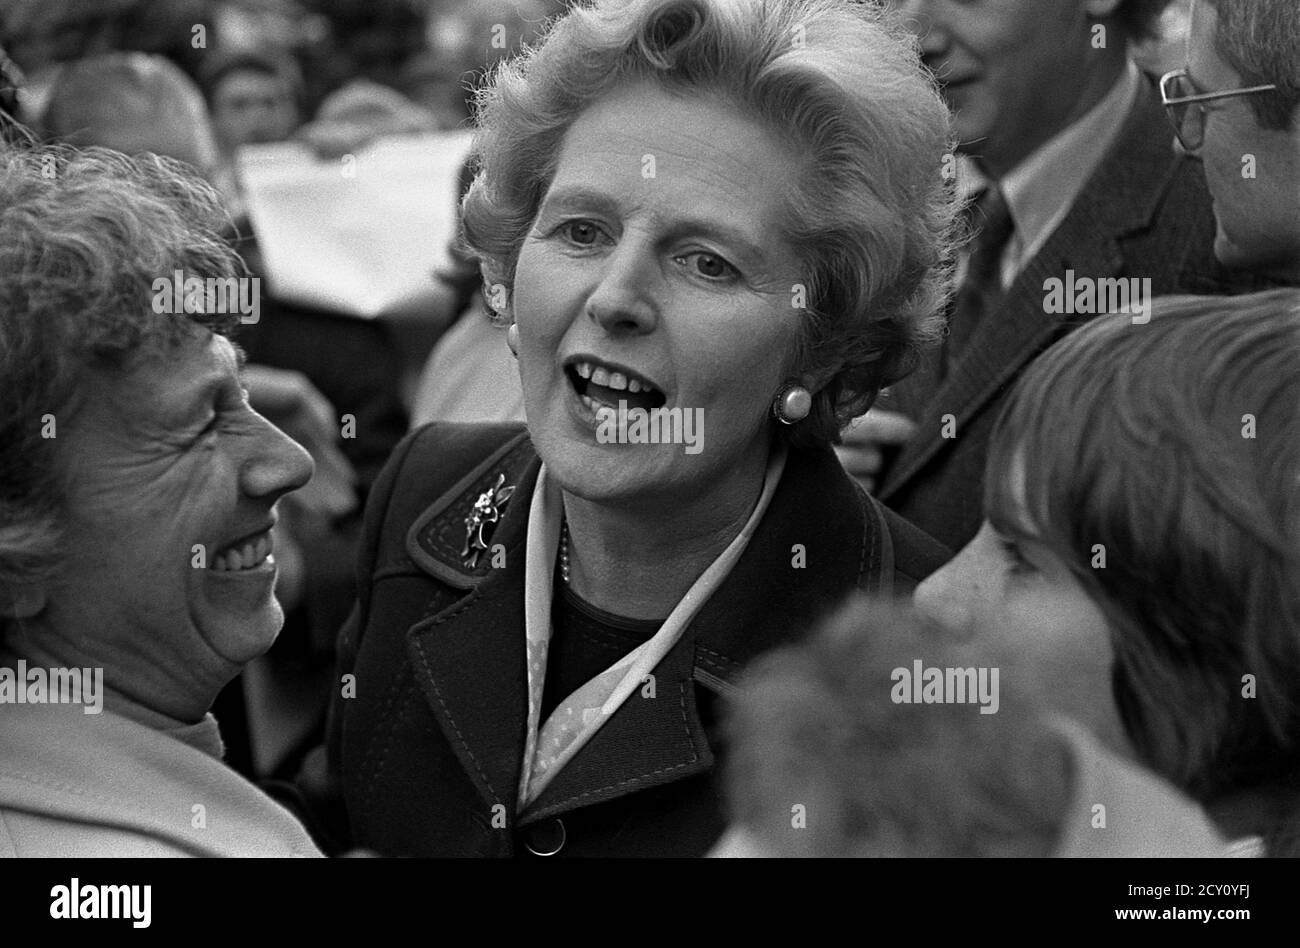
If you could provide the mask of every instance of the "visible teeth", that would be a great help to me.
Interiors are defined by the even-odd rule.
[[[640,380],[622,372],[614,371],[584,361],[574,363],[573,368],[582,379],[588,380],[594,384],[620,391],[626,390],[635,393],[655,393],[656,389],[647,382]]]
[[[272,542],[268,534],[262,534],[256,538],[245,542],[239,547],[230,549],[215,556],[212,562],[212,570],[217,571],[240,571],[254,569],[267,560],[273,548]]]

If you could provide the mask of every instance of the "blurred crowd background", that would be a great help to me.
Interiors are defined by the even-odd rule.
[[[188,162],[219,190],[231,215],[230,238],[254,275],[266,276],[237,173],[240,148],[294,141],[311,147],[323,162],[389,137],[469,128],[473,90],[494,63],[535,39],[547,19],[565,8],[565,0],[0,0],[0,134],[82,146],[99,145],[130,154],[150,151]],[[430,274],[438,286],[427,311],[398,321],[368,320],[277,297],[273,284],[263,279],[261,320],[238,335],[250,361],[247,383],[255,406],[311,451],[318,473],[300,500],[284,504],[276,539],[279,596],[289,618],[274,651],[227,689],[217,704],[231,766],[259,779],[294,772],[302,749],[316,742],[331,673],[335,636],[355,597],[354,552],[368,488],[392,449],[412,425],[480,404],[472,386],[493,384],[509,366],[504,346],[485,316],[476,264],[455,256],[452,266]],[[490,411],[522,419],[522,403],[513,394],[490,404]],[[340,417],[354,418],[353,429],[341,435]]]
[[[111,51],[135,51],[165,55],[198,82],[211,67],[215,53],[252,52],[268,56],[296,79],[291,109],[277,102],[277,123],[268,118],[254,131],[259,141],[290,135],[297,122],[314,115],[326,97],[350,81],[363,78],[393,88],[438,117],[440,124],[453,125],[465,118],[462,80],[505,51],[492,46],[491,22],[511,22],[521,15],[541,19],[562,5],[555,0],[163,0],[8,0],[0,6],[0,38],[9,54],[28,76],[27,96],[37,112],[59,69],[70,62]],[[194,27],[202,25],[207,35],[197,44]]]

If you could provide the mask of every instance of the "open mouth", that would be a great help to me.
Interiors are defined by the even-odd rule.
[[[584,404],[593,412],[603,407],[617,408],[620,402],[626,403],[628,409],[637,408],[648,410],[661,407],[668,401],[666,395],[646,379],[624,368],[615,368],[587,360],[576,360],[566,365],[564,371],[575,391]]]
[[[256,570],[272,562],[273,543],[269,528],[259,533],[238,541],[215,554],[209,568],[217,572],[243,572]]]

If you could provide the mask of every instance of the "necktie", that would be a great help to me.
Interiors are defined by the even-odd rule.
[[[1004,250],[1014,230],[1014,224],[1004,195],[996,184],[991,184],[979,196],[971,209],[971,225],[975,232],[965,274],[957,292],[950,319],[950,330],[945,349],[945,362],[950,369],[953,360],[960,357],[976,328],[1002,293],[1000,264]]]

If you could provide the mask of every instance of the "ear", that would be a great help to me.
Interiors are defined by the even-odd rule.
[[[1124,0],[1085,0],[1084,9],[1090,18],[1098,20],[1106,19],[1115,15]]]
[[[844,368],[842,362],[837,361],[831,364],[815,369],[807,369],[787,373],[784,377],[783,385],[792,383],[796,383],[807,389],[815,396]]]
[[[44,586],[38,583],[2,583],[0,587],[0,618],[4,618],[20,620],[33,618],[44,610],[47,600],[46,592]]]

